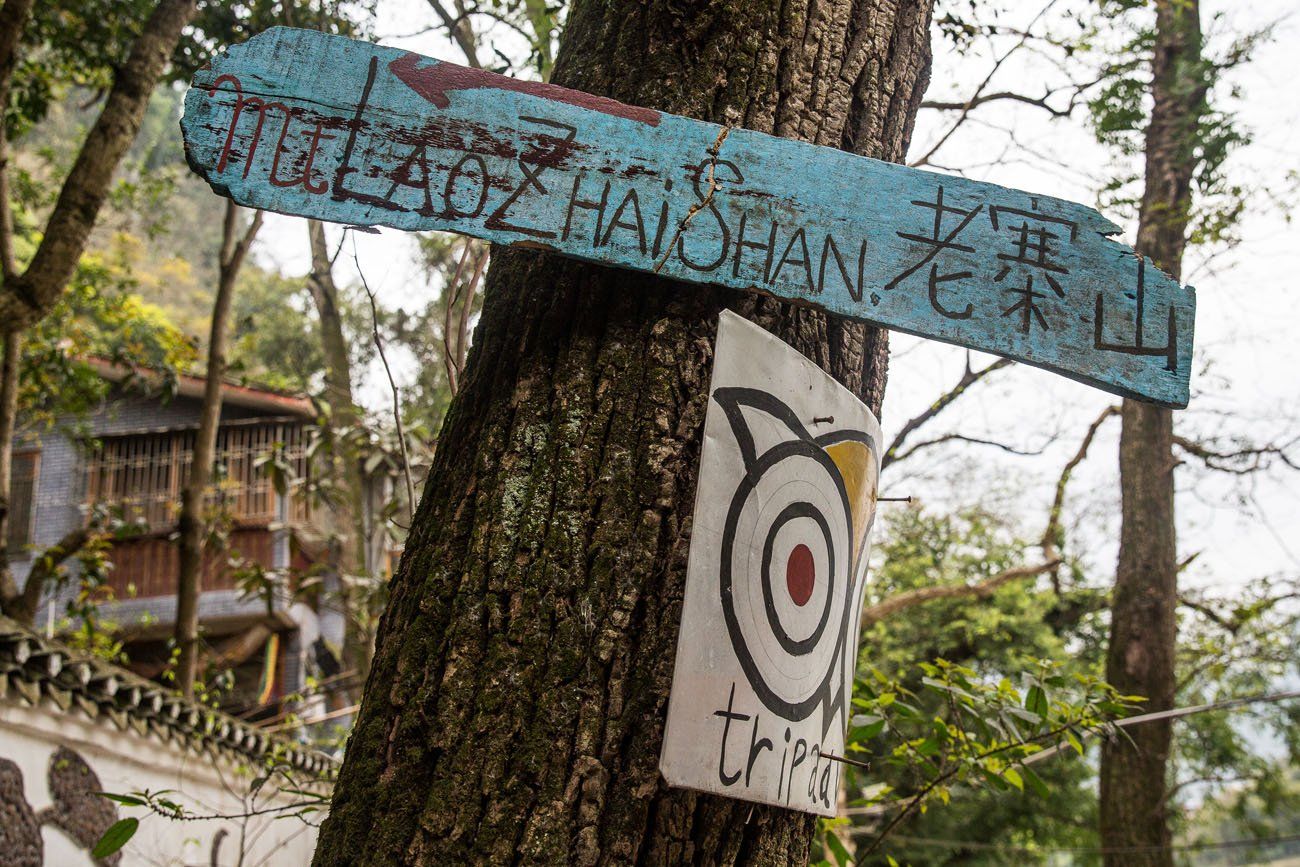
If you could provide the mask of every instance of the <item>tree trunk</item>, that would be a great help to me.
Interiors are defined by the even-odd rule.
[[[4,334],[6,358],[0,392],[0,494],[6,501],[0,512],[0,597],[12,599],[17,591],[7,551],[7,500],[11,482],[11,454],[16,423],[21,331],[44,316],[57,301],[77,265],[111,185],[114,172],[139,130],[149,99],[185,27],[196,13],[196,0],[161,0],[134,42],[128,58],[116,74],[101,113],[90,130],[64,184],[31,263],[20,273],[14,255],[12,215],[8,179],[8,141],[0,128],[0,277],[0,333]],[[7,107],[12,73],[18,61],[20,43],[33,5],[32,0],[7,0],[0,9],[0,106]]]
[[[352,390],[350,356],[342,324],[338,290],[332,275],[332,264],[322,223],[310,219],[307,224],[313,265],[308,284],[317,311],[326,370],[325,398],[328,406],[331,447],[329,455],[331,480],[342,494],[332,505],[336,541],[332,564],[338,572],[362,575],[368,571],[367,555],[368,537],[361,460],[351,440],[359,418]],[[371,647],[369,631],[360,619],[366,612],[358,611],[349,596],[347,586],[341,582],[339,591],[345,618],[344,658],[363,678],[368,671]]]
[[[248,250],[261,224],[262,214],[258,211],[241,238],[238,234],[238,206],[227,200],[219,265],[219,276],[210,329],[207,370],[198,431],[195,436],[190,469],[182,494],[181,512],[178,519],[179,561],[176,618],[173,635],[179,652],[175,684],[187,697],[193,694],[199,656],[198,635],[198,605],[200,597],[204,548],[204,497],[213,469],[222,402],[222,382],[226,369],[226,343],[229,315],[236,279]]]
[[[12,449],[15,430],[23,336],[19,329],[7,328],[0,335],[3,342],[3,359],[0,363],[0,613],[30,625],[34,612],[24,611],[23,597],[10,567],[10,553],[8,549],[8,525],[10,490],[12,482]],[[30,16],[34,0],[6,0],[0,7],[0,108],[7,108],[13,72],[18,61],[18,47]],[[0,288],[9,286],[19,275],[14,246],[14,228],[8,176],[9,151],[5,124],[0,116]]]
[[[15,280],[7,281],[0,292],[0,320],[9,329],[24,327],[42,318],[57,301],[73,273],[107,195],[118,164],[136,137],[151,95],[184,29],[196,12],[196,0],[161,0],[133,43],[128,58],[116,74],[100,114],[92,126],[63,185],[40,244],[25,272]]]
[[[805,864],[814,822],[805,814],[667,788],[656,770],[680,618],[689,535],[717,316],[732,308],[789,341],[878,410],[885,382],[887,340],[885,332],[765,298],[569,261],[526,250],[496,249],[465,383],[452,404],[384,618],[365,696],[315,858],[315,865],[576,864]],[[581,0],[571,8],[554,82],[637,104],[898,160],[903,157],[929,70],[929,1],[833,0],[816,3],[612,3]]]
[[[26,595],[19,588],[10,566],[10,554],[8,550],[8,525],[12,476],[12,455],[16,421],[23,336],[22,331],[11,331],[3,335],[3,355],[0,361],[0,613],[26,624],[31,624],[35,614],[34,607],[29,610],[25,603]]]
[[[1166,710],[1174,705],[1178,565],[1175,541],[1172,412],[1133,400],[1123,401],[1120,453],[1122,527],[1107,660],[1107,680],[1125,694],[1146,696],[1143,712]],[[1195,142],[1207,91],[1197,0],[1156,0],[1157,34],[1153,58],[1153,109],[1145,140],[1145,184],[1136,250],[1176,278],[1180,275],[1191,201],[1191,180],[1196,167]],[[1119,737],[1102,745],[1100,773],[1100,830],[1106,865],[1173,865],[1166,779],[1172,736],[1170,720],[1128,728],[1131,741]]]
[[[13,73],[18,61],[18,47],[25,30],[34,4],[33,0],[5,0],[0,7],[0,105],[7,108]],[[5,124],[0,124],[0,281],[6,282],[18,276],[18,269],[14,251],[13,222],[8,181],[8,145]],[[7,491],[7,480],[2,490]]]

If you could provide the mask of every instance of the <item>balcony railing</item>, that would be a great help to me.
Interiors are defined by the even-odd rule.
[[[205,497],[209,513],[221,511],[237,526],[265,526],[273,522],[304,523],[310,519],[310,505],[302,490],[308,475],[307,436],[301,422],[257,422],[225,424],[218,432],[215,481]],[[87,461],[85,502],[118,508],[125,520],[142,524],[150,532],[165,532],[174,526],[179,512],[181,492],[191,467],[195,430],[189,429],[106,437]],[[279,497],[270,474],[257,461],[277,450],[291,468],[292,484],[287,499]]]
[[[169,596],[176,595],[179,566],[179,547],[174,539],[160,534],[116,541],[112,546],[111,559],[114,567],[110,574],[108,585],[117,600]],[[202,591],[230,590],[236,587],[235,575],[229,564],[232,554],[268,568],[273,565],[275,537],[274,532],[263,528],[235,529],[229,537],[227,550],[209,552],[205,555],[202,572]]]

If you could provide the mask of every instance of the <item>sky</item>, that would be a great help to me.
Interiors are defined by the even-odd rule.
[[[1191,251],[1183,277],[1199,291],[1191,407],[1176,415],[1176,431],[1190,438],[1221,437],[1283,442],[1300,431],[1300,310],[1294,302],[1300,268],[1300,236],[1275,198],[1286,195],[1300,168],[1300,101],[1295,94],[1295,51],[1300,45],[1300,0],[1248,3],[1202,0],[1203,17],[1211,49],[1224,47],[1234,35],[1273,25],[1272,38],[1256,48],[1252,63],[1229,73],[1228,83],[1241,92],[1224,103],[1251,133],[1253,141],[1233,156],[1228,171],[1250,189],[1249,208],[1240,226],[1241,243],[1231,250]],[[987,504],[1017,517],[1027,539],[1040,535],[1055,479],[1089,424],[1114,397],[1041,370],[1019,365],[992,375],[916,436],[921,440],[954,432],[1042,453],[1023,457],[985,446],[937,448],[890,468],[882,479],[882,496],[914,496],[935,509]],[[1188,463],[1177,470],[1180,556],[1199,555],[1184,575],[1184,584],[1226,594],[1253,577],[1300,573],[1300,473],[1286,471],[1229,478]],[[986,106],[945,143],[934,162],[975,178],[1091,204],[1113,163],[1077,117],[1054,121],[1033,109],[1005,102]],[[1101,577],[1113,571],[1118,527],[1117,421],[1104,427],[1070,489],[1069,506],[1086,561]],[[956,382],[968,358],[965,350],[905,335],[894,335],[882,424],[887,439]],[[385,229],[378,235],[353,233],[358,263],[384,304],[415,310],[437,293],[416,264],[414,235]],[[463,58],[434,28],[432,14],[423,0],[380,0],[376,40],[454,62]],[[256,256],[287,274],[305,274],[309,262],[302,221],[270,214]],[[930,99],[964,98],[990,68],[989,56],[961,56],[937,38]],[[989,85],[992,90],[1051,80],[1052,71],[1029,52],[1020,52]],[[946,130],[952,115],[921,111],[910,157],[924,153]],[[363,398],[377,411],[388,405],[381,369],[368,374]],[[1008,0],[1009,23],[1025,23],[1042,5]],[[355,277],[351,239],[341,258],[343,277]],[[397,362],[397,380],[413,375],[409,361]],[[972,365],[985,366],[994,358],[974,353]],[[504,35],[498,43],[507,54],[518,49]],[[983,166],[1006,150],[1010,159]],[[1010,128],[1017,144],[1008,151]],[[1122,239],[1132,244],[1132,225]]]

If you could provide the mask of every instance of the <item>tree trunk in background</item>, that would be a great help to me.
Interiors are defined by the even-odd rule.
[[[237,276],[248,250],[261,224],[262,214],[257,211],[241,238],[238,233],[238,206],[227,200],[219,264],[219,278],[211,320],[205,386],[189,472],[182,494],[181,510],[178,520],[179,562],[176,617],[174,636],[179,653],[176,672],[176,687],[188,696],[192,695],[197,674],[199,653],[198,638],[198,605],[200,597],[204,548],[204,497],[213,469],[222,402],[222,382],[226,369],[226,343],[230,308]]]
[[[117,166],[136,137],[150,98],[180,38],[181,32],[196,13],[196,0],[161,0],[145,23],[124,64],[117,70],[100,114],[92,126],[63,185],[41,241],[27,269],[15,280],[6,282],[0,294],[0,320],[8,328],[24,327],[42,318],[57,301],[75,269],[102,206],[109,193]]]
[[[315,858],[315,865],[707,864],[804,865],[814,824],[808,815],[665,787],[657,769],[681,610],[689,534],[717,317],[724,306],[741,312],[809,356],[878,411],[888,352],[885,332],[765,298],[560,259],[532,251],[497,248],[463,387],[451,407],[380,631],[374,663]],[[929,75],[929,1],[837,0],[814,3],[616,3],[580,0],[571,8],[554,82],[633,103],[900,161]]]
[[[1174,703],[1178,563],[1175,541],[1172,412],[1138,401],[1124,400],[1120,449],[1122,524],[1118,565],[1113,599],[1106,677],[1121,693],[1148,697],[1142,712],[1170,709]],[[1191,180],[1197,163],[1194,146],[1207,92],[1197,0],[1157,0],[1157,33],[1153,58],[1153,110],[1145,141],[1145,182],[1136,250],[1176,278],[1180,276],[1191,202]],[[1120,737],[1102,744],[1100,774],[1100,826],[1102,847],[1115,850],[1104,856],[1106,865],[1173,865],[1167,805],[1167,769],[1172,737],[1170,720],[1128,728],[1130,741]]]
[[[329,422],[332,446],[329,456],[332,481],[341,494],[331,506],[337,542],[334,565],[340,574],[362,575],[368,571],[367,557],[368,537],[361,460],[351,440],[359,418],[352,390],[350,356],[343,330],[338,290],[332,275],[332,264],[322,222],[309,219],[308,228],[313,266],[307,283],[317,311],[326,370],[325,396],[330,415]],[[341,582],[339,590],[345,621],[343,656],[346,665],[355,668],[363,679],[368,671],[371,650],[369,632],[357,618],[366,616],[349,599],[346,585]]]
[[[4,382],[0,386],[0,496],[0,597],[11,598],[17,591],[7,548],[8,496],[12,480],[10,455],[16,426],[18,374],[22,330],[45,316],[57,301],[76,268],[109,191],[116,168],[137,135],[150,97],[184,29],[196,12],[196,0],[161,0],[145,23],[124,64],[117,71],[100,115],[92,126],[64,183],[32,261],[20,272],[14,254],[12,217],[8,176],[8,142],[0,129],[0,286],[0,325],[9,358],[3,369]],[[20,45],[33,5],[32,0],[7,0],[0,8],[0,107],[8,107],[11,75],[19,60]]]
[[[0,613],[31,626],[36,610],[24,604],[25,595],[20,589],[9,566],[8,535],[8,520],[10,508],[10,488],[12,480],[12,457],[16,420],[23,335],[23,331],[11,331],[3,336],[3,355],[0,361],[0,483],[0,566]]]

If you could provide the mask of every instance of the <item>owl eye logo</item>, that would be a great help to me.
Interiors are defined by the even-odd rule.
[[[734,652],[752,688],[769,710],[791,721],[804,720],[820,705],[824,733],[842,703],[853,661],[848,658],[856,644],[849,632],[857,626],[856,606],[862,586],[865,542],[874,513],[877,444],[865,431],[844,430],[813,436],[785,402],[759,389],[723,387],[712,394],[727,418],[746,470],[732,497],[722,533],[719,584],[722,609]]]

